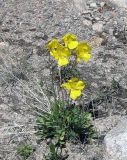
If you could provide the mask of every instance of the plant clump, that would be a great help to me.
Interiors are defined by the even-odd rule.
[[[95,133],[91,122],[92,118],[90,113],[85,111],[82,105],[80,104],[82,96],[83,91],[86,86],[82,79],[80,72],[77,68],[78,68],[78,63],[82,60],[87,63],[91,57],[91,52],[90,54],[91,49],[89,45],[85,41],[81,42],[78,42],[76,36],[73,34],[68,33],[64,36],[63,36],[61,41],[55,38],[46,44],[46,48],[48,49],[49,53],[49,65],[52,85],[50,88],[50,101],[50,112],[45,113],[39,116],[36,121],[37,125],[36,130],[37,128],[37,134],[41,140],[47,139],[51,139],[49,145],[49,149],[50,153],[46,157],[46,159],[55,160],[61,159],[62,155],[62,151],[66,146],[67,141],[87,143],[92,138]],[[46,85],[48,90],[49,85]]]
[[[22,158],[23,160],[27,160],[27,159],[34,151],[33,147],[31,145],[27,145],[26,143],[26,145],[22,145],[17,148],[18,155],[19,154]]]

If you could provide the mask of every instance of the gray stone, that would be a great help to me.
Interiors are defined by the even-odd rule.
[[[91,3],[90,6],[92,8],[97,8],[97,4],[95,3]]]
[[[89,20],[84,20],[83,23],[85,26],[91,26],[92,24],[93,23]]]
[[[6,50],[9,46],[10,45],[6,42],[0,42],[0,50]]]
[[[99,21],[100,19],[100,17],[95,17],[96,21]]]
[[[35,159],[38,160],[45,159],[45,156],[44,156],[47,152],[47,145],[45,141],[42,141],[41,143],[37,148],[34,154],[35,155]],[[31,159],[30,158],[30,160],[31,160]]]
[[[124,118],[123,120],[116,125],[117,126],[113,128],[106,136],[104,140],[105,148],[105,160],[127,160],[127,118]]]
[[[94,23],[92,27],[94,31],[101,32],[103,31],[103,24],[98,22],[99,23]]]
[[[74,5],[77,9],[78,10],[81,12],[83,12],[86,8],[86,1],[82,0],[73,0],[73,3]]]
[[[106,3],[105,2],[101,2],[100,4],[101,8],[102,6],[103,8]]]
[[[127,0],[111,0],[109,1],[113,2],[120,7],[127,8]]]

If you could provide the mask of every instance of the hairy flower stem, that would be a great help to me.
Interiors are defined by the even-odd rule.
[[[65,97],[67,101],[67,105],[69,108],[70,104],[69,97],[67,91],[65,89]]]
[[[62,67],[58,66],[59,75],[60,81],[60,87],[62,84],[62,79],[61,72],[61,68]],[[64,93],[63,89],[61,89],[62,97],[62,99],[65,103]]]
[[[52,65],[51,60],[50,55],[49,57],[49,62],[51,67],[50,70],[51,80],[53,92],[54,93],[53,96],[55,101],[57,101],[57,97],[54,85],[56,84],[54,84],[53,75],[53,71],[51,63]]]

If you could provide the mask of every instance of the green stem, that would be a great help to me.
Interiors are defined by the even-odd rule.
[[[57,97],[54,85],[56,85],[54,83],[53,76],[53,72],[52,65],[50,57],[50,54],[49,57],[49,62],[51,67],[50,70],[51,79],[53,92],[54,92],[53,96],[55,101],[57,101],[57,98],[55,97]]]
[[[60,88],[62,84],[62,82],[61,69],[61,67],[60,66],[58,68],[59,72],[60,84]],[[64,92],[62,88],[61,90],[63,103],[65,101],[64,94]]]

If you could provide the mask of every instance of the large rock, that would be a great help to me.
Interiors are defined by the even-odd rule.
[[[127,0],[110,0],[110,1],[115,3],[116,4],[120,7],[127,8]]]
[[[85,11],[86,7],[87,0],[72,0],[72,1],[78,10],[82,12],[83,11]],[[127,0],[108,0],[112,3],[114,3],[120,7],[125,8],[127,8]],[[96,3],[91,3],[90,7],[91,6],[93,8],[97,8],[97,7]]]
[[[105,160],[127,160],[127,118],[125,118],[120,122],[118,123],[116,127],[111,130],[106,136],[104,140],[105,148]]]
[[[73,4],[77,9],[77,10],[81,12],[85,11],[86,7],[86,1],[84,0],[73,0]]]
[[[0,51],[7,50],[9,46],[10,45],[6,42],[0,42]]]

